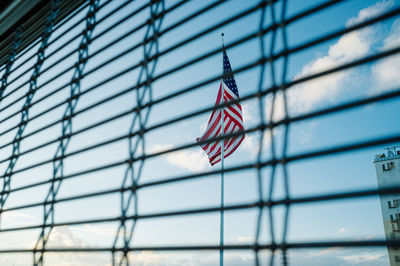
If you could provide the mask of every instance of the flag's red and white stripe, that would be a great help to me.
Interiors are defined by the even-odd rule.
[[[244,130],[242,111],[239,101],[225,107],[224,108],[224,135],[228,135],[239,132]],[[221,136],[221,108],[213,111],[208,123],[207,130],[201,138],[197,138],[197,141],[203,141],[215,139]],[[208,156],[211,166],[221,161],[221,149],[222,141],[214,141],[209,143],[201,144],[201,146]],[[244,133],[237,136],[224,139],[224,158],[230,156],[238,147],[244,139]],[[215,105],[217,106],[222,103],[221,94],[221,86],[223,86],[224,96],[224,102],[231,102],[238,99],[238,98],[222,80]]]

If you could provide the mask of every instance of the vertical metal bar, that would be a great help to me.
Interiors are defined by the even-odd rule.
[[[99,4],[99,0],[90,0],[90,4],[85,19],[86,27],[82,32],[82,38],[78,50],[78,58],[72,78],[70,88],[70,97],[67,101],[67,105],[63,115],[63,118],[61,124],[61,135],[58,147],[54,156],[53,165],[53,173],[50,187],[45,197],[43,209],[44,216],[43,221],[43,226],[35,247],[36,248],[42,247],[43,251],[36,257],[34,259],[34,265],[44,265],[44,250],[53,230],[53,226],[48,224],[54,224],[55,208],[55,204],[54,202],[60,189],[62,182],[61,176],[64,176],[64,157],[70,141],[73,132],[72,125],[72,119],[74,115],[74,111],[78,103],[80,91],[81,91],[81,80],[83,76],[85,67],[89,56],[89,45],[91,42],[94,29],[96,25],[96,14]]]
[[[224,224],[224,209],[223,211],[224,205],[224,139],[221,139],[221,201],[220,222],[220,266],[223,266],[223,256]],[[221,136],[223,136],[224,132],[224,107],[222,107],[221,110]],[[222,78],[220,87],[221,93],[221,97],[223,103],[224,101],[224,95],[223,80]],[[224,50],[224,33],[221,34],[222,40],[222,47]],[[224,74],[223,59],[224,59],[222,56],[222,71]]]

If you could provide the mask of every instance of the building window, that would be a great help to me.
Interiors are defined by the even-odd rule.
[[[385,171],[389,171],[393,169],[395,169],[395,165],[394,162],[389,162],[385,164],[382,164],[382,170]]]
[[[389,209],[396,208],[400,205],[400,201],[399,199],[395,199],[391,201],[388,201],[388,207]]]
[[[396,213],[395,215],[390,215],[390,221],[393,223],[400,223],[400,214]]]
[[[396,262],[400,262],[400,256],[396,255],[395,254],[394,258]]]

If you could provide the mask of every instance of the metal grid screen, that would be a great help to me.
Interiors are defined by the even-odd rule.
[[[306,252],[361,250],[385,250],[387,245],[399,245],[396,240],[386,241],[382,233],[370,238],[368,229],[357,236],[342,237],[321,233],[329,231],[335,221],[324,220],[322,209],[337,204],[368,203],[380,223],[379,194],[398,192],[397,188],[380,191],[376,188],[372,159],[375,153],[384,147],[400,141],[399,119],[393,120],[390,127],[363,134],[347,132],[339,121],[349,115],[374,108],[385,117],[385,107],[394,106],[398,119],[400,89],[394,84],[388,89],[373,93],[363,90],[364,83],[354,73],[365,72],[386,60],[395,60],[400,49],[398,45],[362,52],[362,45],[355,43],[349,53],[317,70],[301,68],[345,39],[365,36],[375,27],[390,25],[400,15],[400,7],[383,2],[386,8],[370,16],[358,16],[349,23],[345,20],[320,26],[315,21],[336,19],[331,14],[339,14],[358,1],[134,1],[91,0],[87,2],[53,0],[40,2],[39,7],[3,34],[1,43],[0,134],[1,197],[0,202],[0,262],[5,265],[217,265],[220,248],[225,250],[225,265],[310,265],[316,258]],[[201,135],[213,106],[222,72],[221,32],[225,32],[225,45],[241,95],[240,103],[243,107],[246,139],[239,150],[226,160],[224,172],[226,180],[225,231],[224,246],[219,246],[219,195],[221,169],[218,165],[211,167],[195,139]],[[354,176],[365,175],[366,171],[340,172],[341,164],[361,157],[371,183],[353,182]],[[326,139],[316,141],[303,131],[314,127],[316,123],[337,123],[337,132],[325,132]],[[346,89],[333,101],[325,101],[322,97],[341,85],[336,79],[347,80]],[[310,93],[319,101],[303,101],[308,88],[317,88]],[[321,172],[328,163],[337,164],[335,173]],[[322,181],[320,187],[311,185],[314,172]],[[329,181],[344,184],[329,190]],[[309,181],[310,190],[295,190]],[[353,218],[343,213],[343,226]],[[357,128],[357,118],[351,118]]]

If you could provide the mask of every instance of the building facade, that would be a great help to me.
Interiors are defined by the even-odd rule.
[[[398,186],[400,187],[400,147],[391,147],[386,149],[385,153],[376,155],[374,161],[379,189],[392,188]],[[385,234],[386,239],[391,239],[400,240],[400,193],[396,193],[392,194],[386,194],[380,195],[381,208],[382,212]],[[391,266],[400,265],[400,247],[388,247],[388,252]]]

